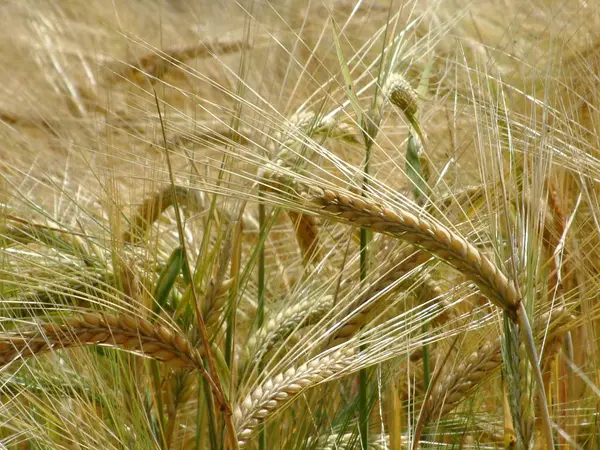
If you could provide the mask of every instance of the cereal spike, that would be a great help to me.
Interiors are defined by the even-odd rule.
[[[77,347],[101,344],[117,348],[141,353],[148,357],[159,360],[177,367],[199,368],[203,370],[201,355],[184,337],[173,333],[163,325],[151,323],[145,320],[128,316],[119,316],[95,314],[86,314],[80,317],[70,318],[61,323],[41,323],[38,327],[21,330],[14,334],[0,336],[0,367],[8,364],[17,359],[33,356],[55,349]]]
[[[256,432],[260,424],[297,395],[323,381],[343,374],[354,360],[354,353],[340,350],[316,358],[296,368],[292,368],[266,381],[243,399],[234,410],[233,417],[240,449],[244,448]]]
[[[425,142],[424,136],[421,130],[418,118],[419,113],[418,98],[417,94],[412,88],[406,79],[400,73],[393,73],[388,78],[382,90],[384,101],[388,101],[403,111],[407,119],[417,133],[422,144],[426,143]]]
[[[454,266],[475,282],[490,301],[505,311],[515,320],[520,299],[515,284],[507,278],[501,270],[475,247],[447,227],[423,217],[418,217],[406,210],[392,209],[366,198],[357,198],[345,193],[330,189],[313,188],[309,189],[300,183],[277,174],[267,168],[262,172],[266,185],[275,182],[284,186],[288,185],[297,195],[304,199],[307,207],[341,222],[355,225],[399,238],[421,248]]]

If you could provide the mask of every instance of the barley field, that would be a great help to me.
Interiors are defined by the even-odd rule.
[[[600,449],[600,0],[4,0],[0,8],[0,449],[222,449],[233,450]]]

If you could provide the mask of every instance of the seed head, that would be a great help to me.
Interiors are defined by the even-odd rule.
[[[383,94],[385,99],[386,99],[399,108],[405,113],[407,117],[415,117],[418,111],[417,95],[408,82],[400,73],[393,73],[388,78],[383,87]]]

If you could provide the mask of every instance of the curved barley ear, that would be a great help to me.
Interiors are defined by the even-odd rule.
[[[338,221],[389,235],[408,242],[423,249],[456,268],[478,285],[482,293],[496,306],[502,309],[515,326],[522,330],[526,353],[533,372],[542,406],[543,429],[547,443],[552,448],[554,441],[547,403],[535,345],[528,317],[514,282],[508,279],[504,273],[475,247],[459,235],[443,225],[424,217],[418,217],[406,210],[398,208],[393,209],[364,197],[360,198],[338,190],[318,187],[309,188],[297,181],[273,172],[269,167],[261,170],[266,186],[274,182],[285,188],[282,192],[290,192],[295,201],[301,200],[306,209],[312,210]]]
[[[36,327],[18,330],[12,334],[0,335],[0,367],[19,359],[35,356],[54,349],[71,348],[93,345],[103,345],[140,354],[177,368],[187,368],[197,370],[205,378],[219,405],[225,413],[228,433],[234,433],[230,421],[231,415],[228,402],[221,390],[205,369],[201,350],[197,349],[183,336],[160,324],[155,324],[137,317],[102,314],[85,314],[80,317],[69,318],[62,323],[49,322],[40,324]],[[233,434],[228,439],[233,439]]]
[[[118,316],[102,314],[85,314],[80,317],[69,318],[62,323],[49,322],[25,329],[18,330],[13,333],[0,335],[0,367],[8,364],[15,360],[38,355],[51,350],[94,345],[103,345],[138,353],[176,367],[196,368],[204,371],[201,353],[190,344],[186,338],[159,324],[153,324],[143,319],[126,316]]]
[[[176,204],[187,209],[190,212],[196,212],[210,202],[207,200],[204,192],[192,188],[180,186],[171,186],[169,185],[143,200],[130,220],[129,228],[123,233],[122,238],[125,243],[138,245],[142,242],[152,226],[167,209]],[[226,220],[230,220],[230,212],[218,207],[218,217]],[[243,215],[242,220],[248,223],[248,228],[254,228],[250,218]]]
[[[153,223],[171,206],[175,204],[175,201],[182,204],[186,202],[190,194],[188,189],[176,186],[174,190],[171,186],[167,187],[154,194],[142,202],[131,222],[130,228],[123,233],[123,240],[127,243],[137,244],[141,242]]]
[[[439,416],[443,416],[454,409],[466,396],[469,392],[490,376],[502,363],[502,358],[500,350],[500,344],[498,340],[485,343],[456,368],[442,379],[433,389],[423,407],[422,418],[424,424]]]
[[[262,171],[264,183],[268,185],[276,184],[293,189],[292,197],[303,202],[303,206],[340,222],[382,233],[401,239],[421,248],[460,270],[465,275],[476,283],[489,300],[516,320],[520,300],[515,284],[506,277],[502,271],[473,245],[447,227],[423,217],[418,217],[406,210],[392,209],[367,198],[360,198],[336,190],[317,187],[309,188],[301,183],[275,172],[268,167]]]
[[[267,353],[278,343],[284,340],[299,327],[316,323],[330,311],[334,304],[334,298],[330,295],[325,295],[317,299],[310,296],[304,300],[296,302],[285,308],[264,324],[250,339],[247,345],[249,356],[258,361],[262,360]]]
[[[343,375],[355,359],[354,353],[350,351],[339,350],[332,353],[323,354],[296,368],[292,368],[269,379],[245,397],[241,403],[234,409],[233,420],[237,435],[240,449],[245,448],[258,430],[259,425],[302,392],[324,381],[333,379]]]
[[[500,339],[496,338],[485,342],[456,367],[451,369],[449,373],[445,374],[433,388],[431,393],[425,401],[422,411],[423,423],[443,417],[454,409],[484,381],[488,379],[495,371],[501,367],[503,361],[502,356]],[[546,324],[550,323],[546,340],[559,339],[567,333],[573,321],[573,317],[563,308],[557,308],[542,315],[539,321],[540,325],[537,330],[538,337],[543,335]],[[533,433],[531,411],[524,409],[521,403],[519,410],[521,416],[517,427],[524,436],[520,438],[525,442],[529,442]],[[521,390],[521,396],[525,394]],[[523,359],[519,359],[520,364]]]
[[[237,39],[231,40],[221,40],[201,42],[195,45],[155,51],[142,56],[125,64],[125,67],[114,67],[114,72],[108,81],[117,81],[122,78],[140,82],[146,79],[159,79],[163,77],[170,71],[178,69],[188,61],[192,59],[201,58],[208,58],[241,51],[249,47],[247,42]]]

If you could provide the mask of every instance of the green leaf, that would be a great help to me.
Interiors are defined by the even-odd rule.
[[[161,310],[167,303],[170,294],[177,277],[183,268],[184,262],[184,255],[182,247],[178,247],[174,249],[160,275],[156,284],[154,295],[154,304],[153,309],[155,313]]]
[[[429,82],[433,65],[433,55],[430,54],[430,56],[424,68],[424,70],[420,80],[419,85],[416,91],[418,99],[417,102],[420,110],[422,109],[423,103],[423,99],[428,91],[429,89]]]

